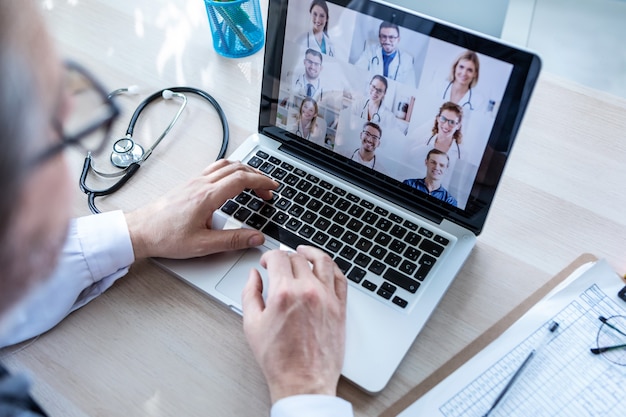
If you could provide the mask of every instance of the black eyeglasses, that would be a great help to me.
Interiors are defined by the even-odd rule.
[[[57,119],[52,120],[53,127],[61,140],[47,149],[32,160],[32,165],[37,165],[44,162],[62,151],[69,146],[77,146],[86,152],[97,153],[101,150],[108,136],[113,123],[120,113],[119,109],[100,82],[83,67],[71,60],[64,63],[65,68],[63,88],[71,101],[71,110],[63,122]]]
[[[626,366],[626,316],[612,316],[608,318],[600,315],[599,319],[602,323],[598,331],[596,342],[596,347],[590,349],[593,354],[601,355],[609,361],[621,366]]]

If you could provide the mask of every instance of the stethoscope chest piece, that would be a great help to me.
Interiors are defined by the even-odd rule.
[[[126,168],[133,163],[141,161],[145,153],[143,147],[135,142],[134,140],[128,137],[125,137],[118,140],[114,143],[113,150],[110,157],[112,164],[119,168]]]

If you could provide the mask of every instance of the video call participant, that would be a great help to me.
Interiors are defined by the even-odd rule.
[[[323,62],[322,55],[320,52],[313,49],[309,49],[305,52],[305,56],[303,62],[304,68],[304,72],[294,78],[292,82],[291,91],[292,94],[306,97],[312,97],[315,101],[319,103],[323,100],[324,94],[324,83],[321,76],[321,73],[323,69]]]
[[[387,78],[415,88],[416,79],[414,59],[409,53],[399,48],[400,38],[400,30],[397,24],[386,22],[382,22],[379,27],[378,40],[378,44],[371,45],[364,50],[362,54],[356,62],[357,66],[367,70],[372,74],[380,74]]]
[[[325,140],[327,129],[327,125],[324,119],[319,116],[319,109],[317,103],[310,97],[305,97],[300,104],[299,110],[294,123],[287,127],[288,130],[305,139],[313,142],[321,146],[325,146]]]
[[[437,149],[432,149],[427,155],[425,162],[427,172],[425,178],[417,179],[405,179],[403,183],[443,201],[456,207],[458,201],[440,184],[449,164],[449,159],[447,154]]]
[[[377,157],[375,151],[380,145],[382,134],[382,130],[380,126],[372,122],[366,122],[360,134],[360,139],[361,143],[360,147],[354,150],[351,154],[347,155],[350,159],[370,168],[382,172],[386,172],[386,171],[381,162],[377,160]]]
[[[325,0],[312,0],[309,10],[311,19],[311,28],[305,33],[298,37],[297,43],[307,49],[314,49],[329,56],[335,56],[333,45],[328,34],[329,12],[328,6]]]

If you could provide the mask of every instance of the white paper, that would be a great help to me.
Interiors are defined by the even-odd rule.
[[[601,355],[593,355],[589,349],[596,346],[596,339],[601,323],[598,316],[626,315],[626,303],[618,298],[617,294],[624,284],[605,261],[598,261],[590,267],[580,269],[567,280],[567,285],[558,287],[558,291],[553,291],[482,351],[400,414],[401,417],[419,416],[482,417],[490,408],[508,381],[533,348],[540,347],[503,399],[488,416],[626,416],[626,367],[614,364]],[[559,323],[558,329],[552,334],[547,330],[552,320]]]

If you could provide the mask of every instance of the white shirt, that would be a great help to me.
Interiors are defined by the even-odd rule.
[[[134,260],[133,250],[125,218],[121,210],[73,219],[68,230],[68,235],[57,266],[52,275],[7,313],[0,322],[0,348],[23,341],[47,331],[54,327],[71,312],[83,306],[108,289],[118,279],[125,275]],[[351,404],[337,397],[318,395],[298,395],[279,400],[271,409],[271,417],[311,416],[346,417],[353,416]]]
[[[403,50],[398,49],[394,57],[389,64],[387,78],[410,86],[415,88],[416,80],[414,58],[408,53]],[[370,44],[363,52],[355,64],[358,67],[369,71],[370,75],[384,75],[384,66],[382,52],[382,47],[378,44]]]
[[[15,344],[45,332],[52,328],[73,311],[81,307],[105,291],[118,279],[126,274],[130,265],[135,260],[129,234],[124,215],[120,210],[106,213],[74,219],[70,224],[67,238],[55,270],[49,278],[33,290],[4,316],[0,324],[0,347]]]
[[[310,84],[312,92],[311,97],[319,104],[323,101],[325,92],[324,83],[320,77],[314,80],[308,80],[305,73],[301,73],[299,76],[295,77],[292,81],[291,90],[291,94],[306,97],[309,84]]]

